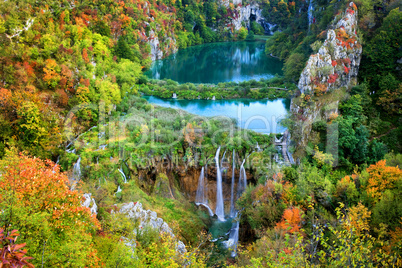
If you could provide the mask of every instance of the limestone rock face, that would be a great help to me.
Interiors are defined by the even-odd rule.
[[[326,40],[320,48],[317,54],[311,55],[300,77],[298,87],[302,93],[310,93],[308,92],[322,93],[344,86],[348,87],[355,83],[361,58],[362,48],[356,33],[357,25],[357,9],[355,4],[351,2],[345,13],[339,21],[332,25],[333,29],[328,30]]]
[[[119,213],[126,215],[128,218],[139,222],[139,228],[150,227],[157,230],[160,234],[164,233],[174,238],[175,236],[170,228],[167,223],[163,221],[163,219],[157,217],[157,213],[153,211],[143,209],[141,202],[130,202],[123,205],[119,211]],[[176,241],[176,251],[182,254],[186,252],[185,244],[181,241]],[[131,244],[136,244],[134,243],[128,243]]]
[[[342,87],[348,88],[354,85],[358,72],[362,51],[362,47],[358,40],[356,32],[357,28],[357,9],[355,4],[351,2],[346,11],[339,20],[334,22],[331,29],[327,31],[327,37],[323,44],[319,49],[317,54],[311,55],[300,77],[298,87],[302,93],[300,97],[292,100],[291,107],[291,111],[295,118],[295,125],[292,133],[292,137],[299,137],[294,139],[296,146],[296,152],[302,152],[307,146],[309,139],[314,138],[311,132],[313,123],[318,121],[322,121],[326,122],[337,116],[339,100],[342,98],[342,90],[338,90]],[[336,135],[336,125],[328,125],[327,132],[327,136]],[[317,98],[311,99],[312,94],[316,94]],[[327,151],[335,156],[339,153]]]
[[[236,12],[235,10],[236,15],[232,19],[232,23],[236,32],[242,27],[242,22],[245,22],[246,26],[250,29],[251,17],[253,16],[255,17],[255,21],[261,25],[267,33],[272,33],[271,31],[275,25],[268,22],[263,18],[262,13],[262,9],[260,8],[258,3],[252,2],[251,4],[247,4],[243,6],[242,0],[221,0],[219,4],[228,8],[231,2],[235,6]]]
[[[158,37],[159,36],[155,34],[154,30],[149,30],[148,42],[151,48],[151,54],[150,52],[151,60],[154,61],[158,59],[162,59],[164,55],[173,53],[177,52],[178,48],[177,50],[176,40],[170,37],[165,37],[164,41],[167,45],[166,50],[165,48],[165,53],[164,52],[161,47],[160,41]]]

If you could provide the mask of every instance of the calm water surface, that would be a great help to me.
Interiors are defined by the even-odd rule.
[[[230,42],[207,44],[186,48],[164,59],[155,61],[150,69],[145,74],[149,77],[156,79],[161,79],[168,78],[176,81],[180,83],[190,82],[195,83],[212,83],[227,82],[231,81],[238,82],[254,79],[258,80],[262,78],[268,79],[274,77],[275,74],[282,75],[282,69],[283,65],[281,61],[265,54],[265,42],[262,41],[242,42]]]
[[[255,100],[247,99],[225,100],[186,100],[164,99],[152,96],[143,96],[149,102],[160,106],[181,109],[194,114],[211,117],[218,116],[224,116],[236,119],[238,126],[244,128],[267,134],[272,133],[281,133],[286,129],[280,125],[279,121],[285,117],[289,110],[290,101],[285,99],[269,100]]]

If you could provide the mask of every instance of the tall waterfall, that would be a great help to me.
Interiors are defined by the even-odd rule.
[[[241,194],[243,193],[247,186],[247,179],[245,170],[244,165],[246,159],[244,159],[241,165],[239,174],[239,178],[237,194],[237,198],[240,198]]]
[[[216,153],[215,157],[217,174],[217,187],[216,192],[217,190],[216,206],[215,213],[220,221],[224,221],[224,208],[222,182],[222,178],[221,171],[219,163],[219,159],[220,147],[219,147]]]
[[[201,204],[206,204],[205,191],[205,183],[204,179],[205,175],[204,171],[204,167],[202,167],[201,173],[199,177],[197,192],[196,193],[196,197],[195,202]]]
[[[230,217],[234,217],[235,216],[234,199],[234,193],[235,175],[235,150],[233,150],[233,155],[232,168],[232,172],[231,189],[231,195],[230,212]]]
[[[309,1],[308,14],[308,22],[309,28],[310,26],[313,22],[314,21],[313,14],[314,8],[313,4],[313,0],[311,0]]]
[[[210,216],[213,216],[214,214],[210,207],[208,205],[208,200],[206,195],[207,193],[207,188],[205,178],[205,171],[203,166],[201,172],[201,173],[199,178],[197,191],[196,194],[195,204],[199,206],[200,205],[204,206],[208,211]]]

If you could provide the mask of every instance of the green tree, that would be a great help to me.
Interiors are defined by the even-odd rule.
[[[283,69],[285,78],[292,81],[297,82],[300,76],[300,74],[305,66],[305,57],[303,54],[299,53],[293,53],[285,62]]]
[[[241,27],[238,33],[238,36],[239,40],[243,40],[247,37],[248,33],[247,29],[245,27]]]
[[[247,38],[246,36],[246,40],[251,41],[255,40],[254,32],[251,30],[248,32]]]

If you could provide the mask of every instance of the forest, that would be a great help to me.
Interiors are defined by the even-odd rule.
[[[402,3],[397,0],[340,0],[80,0],[20,1],[10,0],[0,2],[0,267],[402,267],[402,261],[402,86]],[[144,74],[155,61],[192,46],[216,42],[253,41],[256,37],[265,40],[265,54],[283,61],[283,74],[267,79],[212,84],[179,83],[170,79],[153,79]],[[287,99],[291,104],[289,115],[280,122],[290,133],[288,156],[281,154],[277,146],[286,133],[264,134],[241,128],[236,120],[228,117],[205,117],[148,103],[142,96],[149,95],[171,99],[174,93],[178,99],[192,100]],[[233,202],[233,178],[231,215],[224,228],[216,215],[197,203],[201,177],[206,179],[207,195],[218,195],[218,177],[223,178],[223,196],[226,207],[230,200],[230,176],[239,178],[237,196]],[[237,242],[226,247],[216,241],[215,231],[225,238],[237,223]],[[311,62],[324,62],[327,55],[348,55],[315,69]],[[218,201],[210,200],[209,206],[218,206]],[[245,180],[245,187],[241,190],[240,179]],[[356,18],[355,24],[349,25],[351,18]]]

